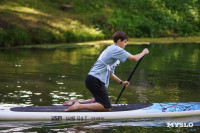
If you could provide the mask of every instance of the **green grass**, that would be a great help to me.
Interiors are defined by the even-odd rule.
[[[31,44],[48,43],[74,42],[87,41],[92,40],[103,39],[104,35],[101,30],[96,29],[92,25],[88,26],[78,20],[79,16],[68,12],[64,12],[60,9],[60,5],[66,3],[66,0],[62,2],[61,1],[55,2],[50,0],[46,1],[34,0],[26,1],[28,0],[19,0],[5,1],[5,0],[0,2],[0,18],[4,21],[0,21],[0,27],[0,46],[11,46]]]
[[[97,1],[89,0],[44,0],[46,1],[38,0],[0,0],[0,46],[4,46],[9,47],[16,46],[41,44],[70,43],[85,42],[89,41],[102,40],[112,38],[112,34],[117,30],[125,31],[131,38],[138,38],[142,37],[142,41],[139,39],[130,40],[132,44],[144,41],[151,41],[156,43],[169,42],[177,43],[182,38],[173,39],[163,38],[162,40],[156,41],[158,39],[150,39],[148,38],[165,37],[176,35],[180,37],[189,36],[200,36],[199,9],[200,11],[199,1],[191,1],[185,0],[181,1],[181,4],[170,0],[158,0],[160,1],[144,0],[136,1],[128,0],[124,1],[120,0],[113,0],[105,1],[95,0]],[[68,11],[62,11],[59,7],[63,4],[71,5],[71,9]],[[183,39],[182,41],[188,42],[188,39]]]
[[[200,44],[200,38],[198,37],[179,37],[175,39],[171,37],[163,38],[130,38],[128,42],[127,41],[128,45],[148,45],[148,43],[153,44],[167,44],[184,43],[195,43]],[[49,43],[51,44],[35,45],[28,45],[13,47],[14,48],[37,48],[42,49],[40,48],[48,49],[65,48],[72,48],[89,47],[98,47],[102,45],[108,45],[113,44],[113,40],[101,40],[99,41],[93,41],[77,43],[61,43],[55,44]]]
[[[176,37],[178,38],[169,37],[153,38],[129,38],[128,42],[126,43],[129,45],[148,45],[148,43],[153,44],[167,44],[184,43],[195,43],[200,44],[200,37],[198,36],[194,36],[196,37]],[[108,45],[113,44],[113,40],[102,40],[98,41],[93,41],[80,43],[76,43],[76,45]]]

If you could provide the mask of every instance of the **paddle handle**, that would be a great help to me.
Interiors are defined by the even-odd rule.
[[[143,58],[144,56],[138,61],[138,62],[130,75],[127,81],[129,82],[136,70],[139,64]],[[117,104],[122,94],[126,87],[124,86],[117,99],[115,103],[116,104]]]

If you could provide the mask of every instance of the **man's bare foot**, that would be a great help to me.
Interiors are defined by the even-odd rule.
[[[71,106],[77,101],[73,100],[69,100],[71,101],[65,101],[63,104],[63,106]]]
[[[78,105],[79,107],[80,103],[76,101],[72,106],[67,109],[66,109],[63,111],[69,112],[70,111],[74,111],[78,110]]]

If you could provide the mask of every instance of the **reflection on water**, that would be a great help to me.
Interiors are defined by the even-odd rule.
[[[94,47],[67,49],[7,49],[1,50],[0,57],[0,78],[1,88],[0,100],[2,104],[16,104],[39,105],[45,105],[62,104],[65,100],[76,99],[80,100],[84,99],[91,98],[91,94],[85,89],[84,80],[87,74],[99,55],[106,46]],[[184,44],[162,45],[152,45],[148,46],[127,46],[126,50],[134,54],[139,53],[143,48],[148,47],[150,51],[150,54],[145,56],[132,79],[131,84],[124,92],[120,100],[121,103],[152,102],[199,102],[200,97],[198,94],[200,91],[200,74],[199,70],[200,66],[199,60],[200,50],[200,45],[196,44]],[[134,67],[135,67],[136,62],[127,61],[116,68],[115,72],[121,79],[126,80]],[[108,89],[109,94],[112,102],[115,101],[122,87],[112,81]]]
[[[66,100],[81,100],[90,98],[93,96],[86,90],[84,82],[86,76],[92,66],[100,54],[107,46],[102,46],[98,47],[89,47],[65,49],[0,49],[0,85],[0,106],[10,106],[41,105],[52,105],[61,104]],[[153,44],[149,46],[142,45],[138,46],[127,46],[126,50],[134,54],[141,52],[143,48],[148,47],[150,51],[150,54],[145,56],[131,80],[131,84],[124,92],[119,102],[121,103],[156,102],[200,102],[200,70],[199,72],[200,64],[199,60],[200,54],[200,44],[185,44],[155,45]],[[127,61],[121,64],[116,68],[115,72],[121,79],[126,80],[136,64],[136,62]],[[114,103],[122,88],[123,87],[113,81],[112,80],[108,89],[107,89],[112,103]],[[115,122],[111,122],[112,124],[104,123],[99,123],[93,125],[95,126],[108,126],[101,131],[113,130],[120,131],[124,130],[123,126],[127,125],[132,127],[134,122],[126,123],[117,123],[117,127],[111,125],[114,123]],[[14,127],[15,123],[5,126],[0,128],[4,130],[10,130],[15,128],[16,132],[19,129],[20,125]],[[51,125],[63,127],[61,131],[72,127],[72,125],[49,123]],[[29,129],[38,128],[38,122],[35,127],[32,125],[20,126]],[[83,126],[84,130],[93,129],[90,122],[88,122],[89,126]],[[52,132],[61,129],[50,129]],[[146,127],[140,130],[148,131]],[[75,126],[80,125],[80,123],[76,123]],[[168,129],[157,129],[163,131]],[[72,129],[80,130],[73,127]],[[48,124],[43,127],[48,127]],[[120,129],[117,128],[119,125]]]
[[[85,133],[92,132],[90,133],[97,132],[142,132],[140,133],[147,132],[172,132],[177,131],[181,132],[185,131],[190,132],[199,132],[200,130],[199,126],[200,126],[199,118],[197,117],[185,117],[181,118],[173,118],[151,119],[144,119],[124,120],[102,121],[84,121],[86,122],[78,121],[58,122],[38,121],[8,122],[0,122],[0,128],[1,132],[28,132],[26,131],[32,132],[30,131],[39,132],[58,132],[62,133],[67,132],[78,132]],[[189,128],[173,127],[169,128],[167,123],[180,123],[178,122],[189,124],[192,120],[194,127],[193,128]]]

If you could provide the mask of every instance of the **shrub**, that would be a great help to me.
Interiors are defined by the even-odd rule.
[[[51,32],[47,30],[40,28],[31,28],[33,29],[29,29],[29,32],[32,36],[31,41],[32,39],[32,43],[40,44],[43,43],[53,43],[57,41],[57,39],[55,35]]]
[[[31,40],[31,38],[29,34],[24,30],[15,25],[9,25],[8,29],[4,29],[6,30],[0,32],[0,38],[1,38],[0,40],[1,46],[12,46],[21,45],[30,44]]]

